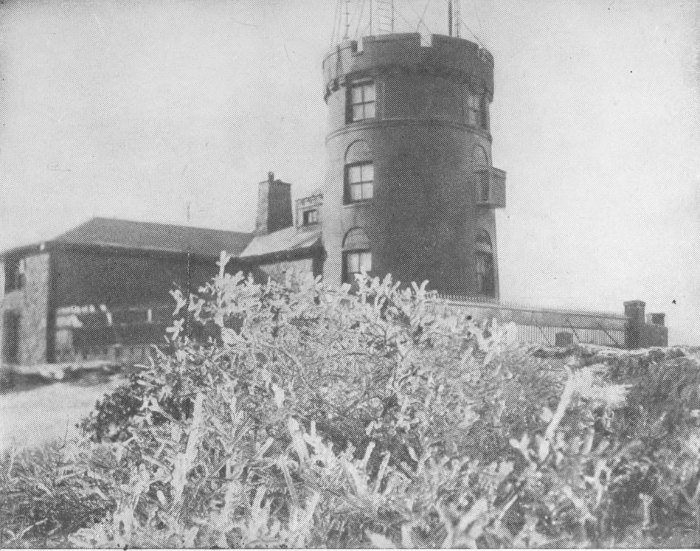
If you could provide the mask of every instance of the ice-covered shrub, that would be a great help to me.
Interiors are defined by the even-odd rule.
[[[624,527],[609,517],[615,489],[625,487],[627,449],[615,441],[610,421],[625,400],[626,386],[605,381],[603,365],[584,366],[537,358],[508,339],[508,328],[490,327],[487,333],[463,315],[448,312],[422,285],[402,289],[390,280],[361,278],[355,293],[326,286],[317,279],[305,278],[263,284],[226,273],[222,272],[196,297],[176,296],[179,309],[187,309],[201,323],[219,328],[209,342],[194,342],[182,335],[183,324],[176,323],[172,331],[175,354],[162,356],[131,385],[141,390],[141,405],[128,418],[128,438],[110,444],[128,478],[115,487],[116,508],[104,520],[73,535],[74,543],[91,546],[338,546],[469,547],[611,545],[644,535],[653,524],[644,509]]]

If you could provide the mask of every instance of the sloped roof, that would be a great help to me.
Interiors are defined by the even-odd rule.
[[[50,241],[58,243],[112,247],[136,250],[183,253],[188,252],[199,255],[217,257],[225,250],[229,254],[238,256],[252,239],[254,234],[202,228],[146,222],[140,222],[96,217]]]
[[[250,257],[254,257],[276,253],[285,252],[289,252],[311,248],[320,242],[321,234],[321,229],[318,225],[310,228],[302,227],[303,228],[291,227],[287,228],[265,235],[255,236],[245,249],[241,254],[241,258]]]

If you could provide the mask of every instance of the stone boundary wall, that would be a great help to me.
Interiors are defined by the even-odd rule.
[[[625,303],[625,314],[577,310],[532,307],[487,301],[480,301],[470,298],[461,299],[453,297],[441,297],[446,301],[448,308],[469,313],[475,321],[481,322],[494,320],[501,324],[515,323],[517,330],[517,337],[521,342],[542,344],[552,346],[564,346],[572,344],[591,344],[631,349],[668,346],[668,329],[664,324],[664,314],[651,314],[649,319],[658,321],[654,323],[645,321],[644,310],[646,304],[642,301],[630,301]]]

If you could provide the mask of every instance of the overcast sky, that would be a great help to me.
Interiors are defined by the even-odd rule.
[[[336,0],[154,0],[8,1],[0,7],[0,123],[0,249],[49,238],[96,215],[186,224],[186,202],[191,202],[191,224],[249,232],[253,228],[257,185],[270,169],[293,186],[298,197],[322,183],[326,108],[322,98],[321,59],[331,43]],[[623,300],[639,298],[648,302],[648,311],[666,311],[673,341],[700,344],[700,71],[698,60],[700,19],[697,1],[671,0],[463,0],[461,13],[466,25],[494,55],[496,64],[495,100],[491,107],[494,165],[507,171],[507,208],[497,214],[502,298],[537,304],[621,311]],[[398,31],[415,30],[424,12],[423,32],[446,33],[446,0],[396,0]]]

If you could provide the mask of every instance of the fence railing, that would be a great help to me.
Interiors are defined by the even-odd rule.
[[[163,343],[166,330],[172,323],[173,306],[161,304],[137,305],[139,306],[109,307],[102,305],[89,305],[57,308],[54,330],[55,358],[57,362],[76,361],[105,360],[142,362],[146,361],[151,345]]]
[[[448,307],[468,312],[476,321],[496,320],[500,324],[514,323],[517,331],[516,337],[520,342],[553,346],[562,346],[570,344],[591,344],[618,347],[627,347],[628,318],[624,315],[610,312],[591,311],[571,309],[542,308],[526,305],[499,301],[482,297],[465,297],[453,295],[439,295],[439,298],[445,301]]]

